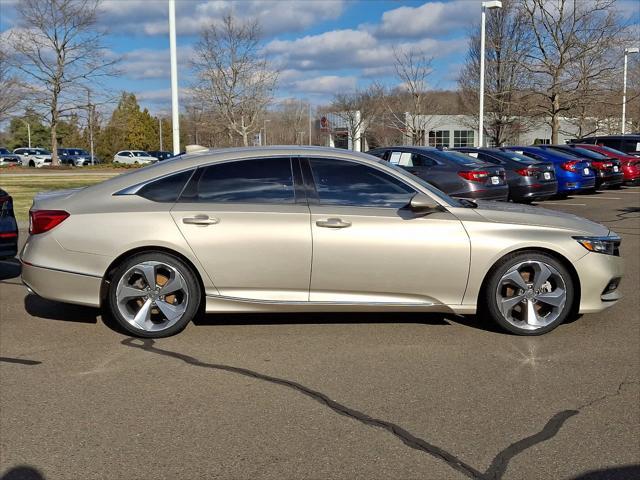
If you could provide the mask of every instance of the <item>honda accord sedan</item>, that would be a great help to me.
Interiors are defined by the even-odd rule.
[[[177,333],[201,312],[386,311],[480,314],[480,318],[494,321],[513,334],[534,335],[548,332],[576,313],[598,312],[616,303],[623,262],[619,255],[620,238],[604,226],[570,215],[524,205],[453,199],[407,171],[370,155],[333,149],[292,147],[268,147],[204,151],[164,161],[85,188],[37,195],[30,212],[30,234],[21,252],[23,281],[31,292],[52,300],[105,308],[126,331],[141,337],[161,337]]]

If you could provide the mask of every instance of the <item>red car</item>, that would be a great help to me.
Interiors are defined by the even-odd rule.
[[[625,183],[633,185],[640,185],[640,158],[603,145],[585,144],[576,144],[577,147],[590,150],[620,161],[621,163]]]

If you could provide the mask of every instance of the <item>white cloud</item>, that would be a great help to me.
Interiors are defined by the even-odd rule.
[[[480,16],[480,2],[458,1],[448,2],[428,2],[418,7],[403,6],[383,13],[381,23],[375,29],[376,35],[391,38],[414,38],[428,36],[432,37],[437,35],[446,34],[459,29],[468,25]]]
[[[124,54],[122,58],[122,62],[119,67],[123,75],[131,79],[137,80],[154,79],[166,79],[170,78],[170,56],[169,49],[145,49],[132,50]],[[189,67],[189,63],[192,58],[194,50],[191,46],[177,47],[178,68],[185,72]]]
[[[344,77],[332,75],[326,75],[296,81],[292,83],[292,90],[297,92],[323,94],[333,94],[339,92],[352,91],[356,89],[357,78],[354,76],[348,76]]]
[[[176,1],[176,22],[178,35],[195,35],[204,27],[220,21],[223,15],[230,13],[241,19],[255,18],[259,21],[263,34],[268,37],[288,32],[299,32],[318,22],[339,18],[344,9],[345,0],[306,1],[298,0],[211,0],[207,1]],[[168,2],[164,0],[106,0],[102,6],[102,22],[116,32],[137,35],[162,35],[168,33]]]

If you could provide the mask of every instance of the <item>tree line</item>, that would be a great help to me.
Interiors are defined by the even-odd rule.
[[[273,97],[278,85],[278,69],[262,54],[260,21],[241,20],[230,14],[202,30],[191,65],[194,80],[180,116],[182,145],[186,142],[218,147],[252,144],[259,133],[261,142],[288,144],[324,143],[317,119],[331,111],[340,118],[350,132],[367,139],[370,145],[397,143],[408,137],[418,144],[428,143],[428,131],[437,127],[432,120],[436,114],[466,114],[471,128],[478,128],[479,28],[470,29],[468,52],[454,92],[433,90],[433,59],[418,48],[395,47],[393,65],[395,87],[376,82],[351,92],[337,92],[327,105],[315,106],[295,98],[275,103]],[[570,118],[581,135],[619,128],[619,113],[621,109],[621,64],[624,47],[633,45],[633,28],[618,16],[616,0],[503,0],[503,8],[487,13],[486,40],[485,135],[494,144],[504,144],[534,124],[548,123],[555,144],[561,131],[560,118]],[[56,146],[88,147],[90,129],[98,157],[109,160],[120,149],[172,149],[170,119],[155,117],[140,107],[132,92],[109,95],[104,80],[118,74],[118,59],[105,47],[105,32],[97,22],[101,0],[21,0],[16,6],[18,25],[0,49],[0,120],[13,117],[4,135],[8,146],[24,146],[26,123],[32,128],[32,144],[50,148],[57,164]],[[627,108],[634,130],[640,130],[640,61],[631,57]],[[113,111],[107,115],[108,107],[115,103]]]

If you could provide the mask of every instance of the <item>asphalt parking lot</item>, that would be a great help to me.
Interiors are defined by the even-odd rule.
[[[638,479],[640,470],[640,188],[628,188],[542,203],[546,207],[581,215],[607,225],[623,237],[622,252],[628,271],[621,287],[626,298],[602,314],[586,315],[542,337],[522,338],[499,333],[479,319],[401,314],[360,314],[207,316],[175,337],[155,341],[130,339],[104,324],[98,310],[54,303],[27,294],[20,282],[17,261],[0,262],[0,479],[253,479]]]

